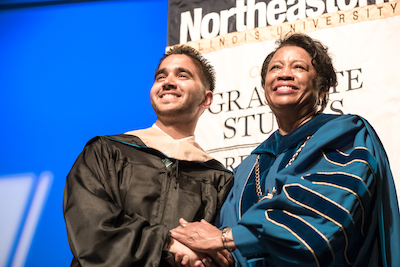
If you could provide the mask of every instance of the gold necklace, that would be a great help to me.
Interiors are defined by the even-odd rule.
[[[259,161],[260,155],[258,155],[256,159],[255,168],[255,174],[256,192],[259,200],[257,201],[259,202],[264,199],[270,199],[276,194],[276,190],[275,186],[272,191],[273,192],[269,192],[269,189],[267,189],[266,196],[263,196],[260,183],[260,174]],[[293,162],[297,157],[308,141],[312,136],[310,136],[312,135],[308,136],[304,142],[296,151],[285,167],[286,168],[292,164]]]

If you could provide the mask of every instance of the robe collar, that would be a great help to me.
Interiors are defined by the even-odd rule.
[[[272,154],[276,156],[289,149],[297,146],[299,142],[304,141],[308,136],[312,135],[323,125],[329,121],[335,118],[340,115],[326,114],[318,114],[312,118],[312,119],[300,126],[296,129],[286,135],[281,135],[277,129],[269,138],[259,145],[256,149],[252,151],[252,154],[260,154],[267,153]]]

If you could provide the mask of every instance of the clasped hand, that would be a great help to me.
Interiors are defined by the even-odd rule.
[[[180,218],[180,226],[177,227],[171,230],[171,237],[180,243],[191,249],[194,254],[181,251],[175,253],[175,266],[204,266],[208,267],[219,266],[234,266],[234,261],[232,255],[227,250],[223,248],[221,237],[221,230],[204,220],[197,222],[190,223]],[[194,258],[197,256],[197,260]]]

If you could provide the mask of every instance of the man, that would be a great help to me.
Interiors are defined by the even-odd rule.
[[[170,254],[185,255],[184,259],[192,266],[206,256],[194,252],[182,244],[171,238],[169,230],[179,225],[179,218],[184,217],[192,221],[203,219],[213,222],[233,183],[232,174],[219,163],[202,150],[194,140],[194,132],[199,117],[212,103],[215,80],[214,68],[194,49],[187,46],[175,46],[162,57],[155,74],[155,81],[150,93],[152,106],[158,118],[153,127],[120,135],[96,137],[89,141],[77,159],[68,176],[64,194],[64,214],[70,246],[74,256],[71,266],[166,266],[168,257],[170,264],[174,262]]]

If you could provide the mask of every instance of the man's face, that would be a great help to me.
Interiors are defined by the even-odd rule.
[[[156,73],[154,83],[150,93],[151,103],[158,117],[164,116],[168,117],[184,115],[200,115],[203,110],[199,109],[200,104],[204,101],[205,89],[198,74],[198,70],[192,60],[187,55],[171,55],[164,59]]]

